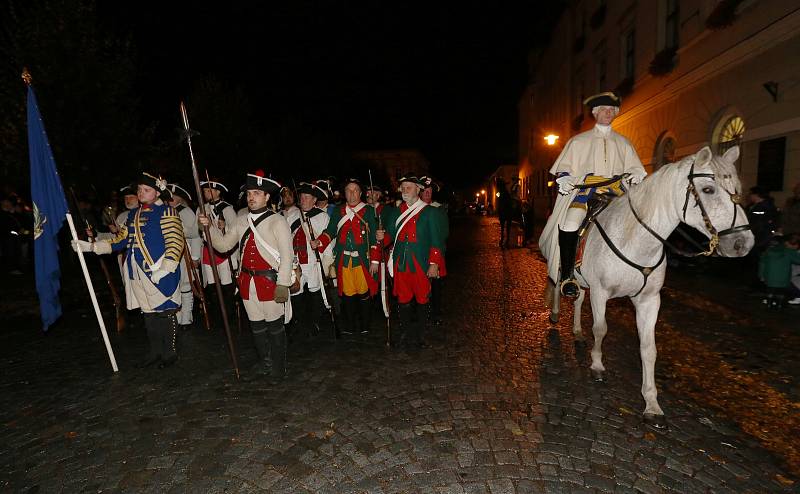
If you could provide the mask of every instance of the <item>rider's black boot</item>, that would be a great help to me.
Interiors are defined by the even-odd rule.
[[[579,294],[579,286],[573,275],[577,245],[579,237],[577,231],[570,232],[559,229],[559,238],[560,260],[561,267],[560,288],[562,295],[569,298],[576,298]]]

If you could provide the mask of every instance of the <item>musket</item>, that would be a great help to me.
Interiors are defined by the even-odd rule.
[[[322,293],[323,303],[329,313],[333,331],[334,340],[338,340],[340,336],[333,306],[328,300],[327,295],[327,290],[332,288],[332,284],[330,280],[323,271],[321,257],[317,249],[313,248],[316,260],[317,271],[322,279],[323,285],[321,289]],[[306,224],[309,234],[310,240],[315,242],[316,236],[313,227],[301,207],[298,207],[301,217],[301,221]],[[295,197],[299,199],[299,197],[294,179],[292,179]]]
[[[391,345],[391,336],[390,313],[388,305],[385,266],[383,243],[376,240],[376,245],[379,250],[381,257],[381,261],[379,267],[381,305],[386,319],[387,330],[386,345],[388,349]],[[373,194],[373,210],[374,216],[377,226],[377,230],[383,230],[382,220],[377,211],[377,204],[374,197],[374,187],[371,174],[371,169],[368,169],[368,173],[370,182],[370,188]]]
[[[111,293],[116,313],[117,332],[120,333],[124,331],[126,325],[125,314],[125,309],[123,309],[120,296],[113,281],[105,261],[102,257],[98,256],[98,260],[102,271],[106,279],[109,289]],[[82,222],[86,225],[87,230],[86,234],[90,242],[95,242],[95,236],[92,231],[92,227],[84,216],[79,206],[73,187],[70,187],[70,192],[76,209]]]
[[[188,245],[184,239],[184,250],[183,257],[193,295],[199,299],[206,329],[210,331],[211,327],[204,291],[199,278],[195,272],[195,268],[189,252]]]
[[[234,290],[234,309],[237,322],[237,326],[238,334],[241,335],[242,331],[241,309],[241,305],[238,298],[236,297],[236,293],[238,290],[237,286]],[[235,287],[235,277],[236,271],[233,266],[231,256],[227,256],[227,262],[229,267],[230,275]],[[205,171],[206,175],[207,181],[211,183],[207,167]],[[220,229],[223,235],[225,234],[225,229],[224,227]],[[224,216],[222,217],[223,221],[224,221]]]
[[[211,267],[214,280],[224,327],[234,370],[237,380],[240,377],[236,353],[227,317],[227,312],[216,262],[216,254],[211,241],[210,227],[204,224],[203,228],[204,240],[208,249]],[[180,102],[180,107],[190,158],[192,169],[192,174],[198,199],[199,210],[205,215],[205,205],[194,155],[191,141],[192,131],[189,126],[188,117],[184,103]]]

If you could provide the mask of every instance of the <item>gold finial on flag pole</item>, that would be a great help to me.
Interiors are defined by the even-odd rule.
[[[23,67],[23,70],[21,76],[26,85],[30,86],[32,83],[32,77],[30,73],[27,68],[28,67]]]

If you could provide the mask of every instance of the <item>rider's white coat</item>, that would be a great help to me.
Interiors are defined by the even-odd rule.
[[[553,175],[565,172],[581,181],[589,173],[608,178],[625,173],[645,177],[646,172],[634,148],[628,139],[616,132],[609,126],[596,125],[591,129],[577,135],[569,140],[550,170]],[[539,245],[542,255],[548,260],[548,276],[554,281],[559,279],[560,258],[558,244],[558,228],[563,222],[569,206],[576,193],[573,189],[571,194],[558,196],[551,215],[539,239]]]

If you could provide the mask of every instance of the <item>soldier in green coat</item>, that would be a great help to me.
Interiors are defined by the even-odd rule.
[[[389,211],[385,220],[386,233],[378,232],[377,239],[393,246],[389,266],[394,279],[393,294],[397,299],[399,305],[398,309],[405,345],[421,348],[426,346],[423,337],[424,328],[427,317],[431,291],[431,279],[437,279],[446,274],[444,246],[446,227],[438,210],[420,199],[420,193],[424,187],[423,182],[415,176],[409,175],[400,179],[400,183],[403,201],[399,208]]]

